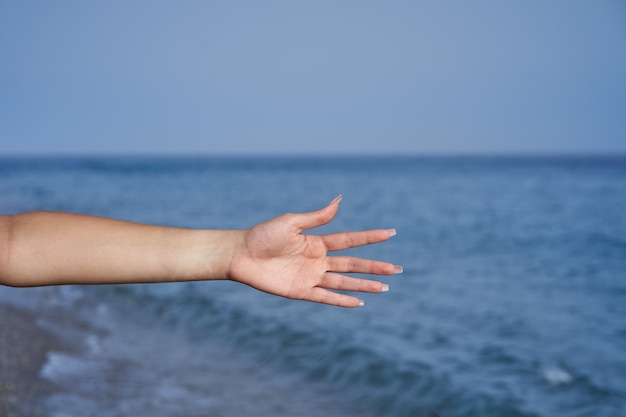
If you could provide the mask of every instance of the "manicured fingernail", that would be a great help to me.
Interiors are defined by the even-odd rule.
[[[364,306],[364,301],[362,300],[360,300],[358,306],[360,307]]]
[[[382,286],[381,292],[385,292],[389,291],[389,286],[390,285],[384,284]]]
[[[397,274],[402,273],[403,271],[403,267],[398,265],[394,265],[394,273]]]
[[[389,233],[389,237],[392,237],[396,235],[397,234],[396,229],[387,229],[387,230]]]
[[[335,203],[339,204],[341,201],[343,196],[342,195],[341,193],[340,195],[335,198],[330,204],[334,204]]]

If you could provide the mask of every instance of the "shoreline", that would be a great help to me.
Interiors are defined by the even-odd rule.
[[[76,300],[51,288],[36,289],[24,306],[15,304],[10,300],[20,300],[19,290],[0,287],[0,417],[46,417],[59,412],[69,415],[91,415],[98,409],[104,416],[125,415],[168,417],[174,415],[201,416],[212,415],[317,417],[321,415],[370,416],[368,409],[343,397],[332,388],[297,375],[292,375],[247,355],[217,339],[194,340],[193,332],[167,325],[141,313],[141,308],[123,301],[110,305],[102,296],[96,305],[93,298],[79,296]],[[88,313],[91,321],[85,320]]]
[[[41,377],[41,370],[47,361],[49,352],[62,350],[62,345],[60,340],[50,332],[37,324],[37,315],[31,311],[0,302],[0,415],[8,417],[33,417],[46,416],[41,399],[45,398],[56,391],[55,385]]]

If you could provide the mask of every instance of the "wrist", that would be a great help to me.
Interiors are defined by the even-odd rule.
[[[233,260],[237,254],[244,248],[245,230],[205,230],[203,233],[203,241],[201,253],[201,279],[208,280],[232,279],[231,269]]]

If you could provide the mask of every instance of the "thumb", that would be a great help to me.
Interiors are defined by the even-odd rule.
[[[329,223],[333,220],[337,213],[339,208],[339,203],[342,199],[342,195],[339,195],[324,208],[314,211],[298,214],[296,215],[295,224],[301,231],[310,229],[324,225]]]

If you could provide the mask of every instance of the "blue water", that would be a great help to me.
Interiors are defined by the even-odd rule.
[[[0,213],[42,209],[78,212],[157,224],[197,228],[243,228],[285,212],[309,211],[325,205],[341,192],[344,196],[338,218],[319,232],[395,227],[399,234],[387,243],[351,250],[351,254],[403,264],[405,273],[382,279],[391,286],[388,293],[364,296],[365,308],[349,310],[276,298],[230,282],[22,290],[2,289],[3,297],[39,298],[36,309],[70,307],[94,326],[107,326],[107,337],[96,333],[83,337],[87,354],[56,355],[43,374],[60,385],[99,380],[93,370],[94,354],[100,363],[124,363],[124,377],[131,382],[141,372],[141,382],[166,403],[179,401],[169,415],[236,415],[219,394],[203,392],[199,387],[221,376],[197,372],[213,356],[225,351],[238,361],[231,367],[241,400],[258,397],[287,404],[299,401],[312,405],[298,415],[352,415],[389,416],[626,416],[626,157],[465,157],[237,158],[76,157],[70,158],[0,158]],[[128,396],[130,388],[103,381],[91,389],[85,384],[80,400],[68,393],[47,400],[52,415],[79,415],[112,403],[137,415],[155,415],[153,408],[136,400],[146,390]],[[185,396],[156,378],[172,368],[186,384]],[[273,394],[265,393],[248,377],[266,381]],[[167,354],[153,356],[156,342],[169,346]],[[104,400],[93,392],[108,388]],[[60,328],[51,318],[44,325]],[[212,394],[213,404],[201,401]],[[277,408],[266,415],[282,415]]]

